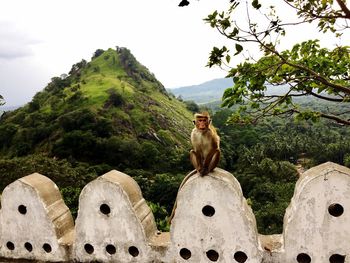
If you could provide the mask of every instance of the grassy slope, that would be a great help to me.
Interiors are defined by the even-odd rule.
[[[57,140],[61,138],[64,132],[58,125],[59,118],[71,112],[86,108],[98,115],[111,120],[117,131],[113,136],[119,136],[140,139],[143,134],[154,134],[172,147],[185,149],[189,149],[189,135],[192,128],[192,115],[185,107],[183,103],[165,94],[152,82],[146,80],[136,83],[121,66],[118,54],[115,50],[109,49],[89,63],[83,68],[79,77],[63,88],[63,95],[58,96],[46,89],[40,93],[40,107],[34,111],[29,111],[29,104],[17,110],[8,116],[5,121],[0,122],[0,126],[5,123],[15,123],[17,130],[15,137],[29,128],[35,128],[35,123],[29,119],[40,120],[35,116],[40,114],[46,118],[51,115],[55,116],[48,124],[56,128],[48,138],[36,143],[36,148],[35,152],[50,151],[50,146]],[[123,105],[116,107],[107,105],[110,94],[110,89],[122,96]],[[76,94],[77,87],[82,94],[83,100],[69,104],[70,99]]]
[[[134,124],[137,133],[145,132],[150,128],[155,131],[168,129],[176,142],[181,145],[186,143],[187,135],[192,126],[191,122],[192,116],[180,101],[168,97],[155,88],[148,82],[142,83],[143,88],[135,87],[134,84],[129,82],[125,71],[121,70],[118,61],[118,56],[115,51],[110,49],[100,56],[91,62],[91,66],[84,72],[84,76],[82,80],[85,84],[81,85],[81,90],[88,99],[85,105],[97,110],[101,109],[108,98],[108,90],[113,89],[120,94],[127,103],[133,107],[131,110],[120,110],[110,109],[109,113],[117,117],[126,119]],[[95,67],[99,67],[99,72],[94,72]]]

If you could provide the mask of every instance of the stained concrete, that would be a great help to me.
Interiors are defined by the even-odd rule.
[[[240,185],[233,175],[226,171],[217,168],[207,176],[202,177],[194,172],[178,191],[177,203],[170,231],[163,233],[157,230],[152,212],[143,197],[139,186],[130,176],[114,170],[101,176],[86,185],[80,195],[78,216],[74,225],[70,212],[64,203],[56,185],[49,178],[36,173],[22,178],[7,186],[1,195],[0,226],[0,262],[108,262],[173,263],[177,262],[278,263],[343,263],[350,262],[350,213],[350,169],[333,163],[328,162],[312,168],[303,173],[296,184],[295,191],[284,217],[283,233],[275,235],[262,235],[258,234],[254,215],[242,193]]]

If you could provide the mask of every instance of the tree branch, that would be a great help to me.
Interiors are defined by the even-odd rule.
[[[339,5],[341,8],[341,9],[345,14],[345,18],[346,18],[350,19],[350,11],[346,5],[344,1],[340,0],[336,0]]]
[[[253,31],[252,34],[255,38],[258,43],[265,49],[269,51],[279,57],[285,64],[295,68],[297,68],[309,73],[310,74],[317,80],[326,86],[330,87],[343,92],[350,95],[350,88],[345,87],[337,84],[332,83],[329,81],[323,76],[322,76],[310,68],[297,64],[295,64],[291,62],[286,60],[279,52],[272,48],[267,45],[259,39],[257,35],[255,35]]]
[[[334,115],[331,115],[320,112],[318,112],[320,115],[320,117],[334,121],[340,124],[346,125],[350,125],[350,120],[343,119]],[[292,111],[296,113],[300,113],[300,111],[296,109],[291,109]]]
[[[320,99],[334,102],[343,102],[343,99],[332,98],[323,96],[318,94],[311,91],[309,92],[307,92],[311,95]]]
[[[348,120],[342,119],[336,116],[332,115],[324,114],[325,113],[320,113],[320,115],[321,117],[335,121],[338,123],[346,125],[350,125],[350,121]]]
[[[345,87],[337,84],[332,83],[325,78],[325,77],[318,74],[318,73],[311,69],[307,67],[297,64],[295,64],[285,60],[281,55],[280,58],[284,59],[286,64],[293,67],[300,69],[309,73],[317,80],[319,81],[326,86],[328,86],[335,89],[343,92],[347,94],[350,94],[350,88]],[[278,51],[277,53],[279,54]]]

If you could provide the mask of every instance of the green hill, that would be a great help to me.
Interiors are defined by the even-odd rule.
[[[0,118],[0,158],[23,156],[38,153],[44,153],[48,156],[93,164],[105,163],[119,169],[134,168],[167,169],[159,161],[165,157],[167,166],[178,164],[178,159],[187,154],[190,147],[189,142],[189,137],[192,126],[192,115],[186,108],[184,104],[168,94],[163,86],[148,69],[138,62],[128,49],[119,47],[105,51],[100,49],[96,50],[90,62],[83,60],[73,65],[69,74],[52,78],[50,83],[40,92],[36,94],[31,102],[26,105],[11,112],[7,112]]]

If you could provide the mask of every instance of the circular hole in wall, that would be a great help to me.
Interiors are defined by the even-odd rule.
[[[128,250],[129,254],[134,257],[137,257],[139,255],[139,251],[137,247],[133,246],[130,246]]]
[[[206,252],[206,254],[209,260],[213,261],[217,261],[219,257],[218,251],[217,253],[215,250],[210,250]]]
[[[190,257],[191,259],[191,252],[190,250],[186,248],[182,248],[180,251],[180,255],[183,259],[188,260]]]
[[[242,263],[246,262],[247,258],[248,259],[247,255],[243,252],[242,251],[238,251],[234,254],[234,258],[237,262]]]
[[[298,254],[297,258],[297,262],[300,263],[309,263],[311,262],[311,258],[308,254],[304,253],[299,253],[301,254]]]
[[[23,215],[27,213],[27,209],[26,206],[22,205],[19,205],[18,208],[19,213],[23,214]]]
[[[109,206],[106,204],[102,204],[100,207],[100,212],[106,215],[110,214],[111,210]]]
[[[27,241],[24,245],[24,246],[27,250],[27,251],[31,252],[33,249],[32,244],[28,242]]]
[[[329,214],[335,217],[338,217],[342,215],[344,211],[344,210],[343,206],[337,203],[333,203],[335,204],[331,204],[328,208],[328,210]]]
[[[106,247],[106,249],[107,253],[112,255],[116,253],[116,247],[113,245],[112,244],[108,244]]]
[[[345,257],[344,255],[334,254],[329,258],[329,262],[332,263],[344,263],[345,261]]]
[[[44,243],[42,248],[43,248],[46,253],[50,253],[52,250],[52,248],[50,244],[46,243]]]
[[[206,216],[211,217],[215,214],[215,210],[214,207],[210,206],[211,205],[207,205],[202,208],[202,213]]]
[[[94,252],[94,248],[90,243],[89,245],[88,243],[84,245],[84,250],[85,248],[86,253],[91,254]]]
[[[13,243],[9,241],[6,243],[7,248],[10,250],[14,250],[15,248],[15,247],[14,243]]]

